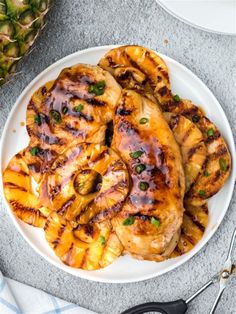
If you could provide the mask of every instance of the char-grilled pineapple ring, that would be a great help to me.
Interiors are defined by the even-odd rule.
[[[94,222],[100,221],[111,218],[120,211],[128,192],[129,178],[128,172],[124,163],[114,151],[106,146],[95,144],[81,143],[83,144],[74,145],[70,147],[61,155],[56,159],[51,168],[51,172],[45,176],[41,184],[39,193],[41,202],[45,205],[63,215],[67,220],[77,224],[85,224],[92,220]]]
[[[201,172],[207,157],[207,152],[202,132],[198,128],[194,123],[185,117],[181,115],[165,112],[164,116],[174,134],[175,138],[180,147],[183,161],[184,172],[185,172],[186,189],[186,193],[194,183]]]
[[[55,212],[52,212],[47,221],[44,227],[46,239],[47,240],[57,256],[66,264],[71,267],[80,268],[87,270],[93,270],[105,267],[112,263],[115,259],[121,255],[123,248],[118,238],[112,229],[109,219],[103,222],[84,225],[80,225],[74,229],[68,221],[60,215]]]
[[[3,180],[4,190],[5,196],[14,214],[20,219],[26,223],[32,225],[36,227],[43,227],[45,223],[47,215],[49,214],[49,210],[46,208],[41,206],[38,199],[33,190],[32,185],[31,176],[30,178],[28,167],[23,158],[24,151],[21,151],[12,158],[3,173]]]

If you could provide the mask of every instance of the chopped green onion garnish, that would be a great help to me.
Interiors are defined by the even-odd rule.
[[[134,224],[135,218],[132,216],[130,216],[124,220],[122,224],[125,226]]]
[[[64,106],[62,109],[62,113],[65,115],[68,111],[68,107]]]
[[[204,174],[205,177],[208,177],[209,175],[209,173],[206,169],[203,174]]]
[[[99,242],[102,244],[100,245],[105,245],[106,241],[104,236],[100,235],[99,240]]]
[[[138,158],[145,152],[142,151],[134,151],[136,152],[132,152],[129,154],[131,158],[137,159]]]
[[[145,124],[150,120],[147,118],[141,118],[139,121],[139,123],[143,125],[144,124]]]
[[[41,118],[39,114],[35,116],[34,120],[37,125],[41,125]]]
[[[177,94],[173,96],[173,100],[176,102],[179,102],[181,100],[179,96],[179,94],[178,96]]]
[[[192,122],[196,123],[199,122],[200,118],[198,115],[193,115],[192,118]]]
[[[147,182],[141,181],[139,184],[139,186],[140,190],[145,191],[149,188],[149,184]]]
[[[139,164],[135,167],[135,171],[139,174],[143,172],[146,168],[147,167],[143,164]]]
[[[60,122],[61,124],[61,116],[59,112],[55,110],[51,110],[50,113],[51,118],[55,121],[55,123],[59,124]]]
[[[31,147],[30,152],[32,156],[36,156],[40,151],[40,148],[36,146],[32,148]]]
[[[73,111],[77,112],[81,112],[84,108],[85,107],[81,104],[78,105],[73,108]]]
[[[225,159],[221,157],[219,160],[220,169],[225,172],[226,170],[227,172],[227,164]]]
[[[154,226],[158,228],[159,226],[160,228],[160,221],[154,217],[152,217],[151,220],[151,224],[155,225]]]
[[[214,131],[211,127],[207,132],[208,137],[209,136],[213,136],[214,135]]]
[[[89,93],[95,94],[97,96],[102,95],[104,94],[105,86],[105,81],[100,81],[94,84],[89,86],[89,90],[88,88]]]
[[[205,196],[206,193],[205,190],[199,190],[198,194],[201,196]]]

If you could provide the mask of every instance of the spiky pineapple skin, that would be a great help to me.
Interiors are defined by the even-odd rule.
[[[50,0],[0,0],[0,85],[4,84],[10,74],[15,72],[17,64],[28,51],[33,44],[44,24],[44,18],[50,7]]]

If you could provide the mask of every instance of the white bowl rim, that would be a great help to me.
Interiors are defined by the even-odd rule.
[[[159,55],[172,62],[180,67],[194,78],[208,93],[217,105],[222,114],[228,123],[225,126],[228,138],[228,146],[233,148],[233,153],[231,150],[232,164],[232,169],[230,177],[231,181],[226,201],[225,211],[222,211],[219,216],[218,223],[215,227],[210,230],[201,243],[195,246],[189,253],[182,255],[182,259],[177,261],[174,265],[167,266],[166,268],[149,275],[139,275],[138,278],[132,279],[114,279],[98,278],[93,276],[93,271],[90,271],[91,275],[86,272],[85,274],[73,272],[74,268],[67,267],[63,264],[58,263],[39,250],[35,244],[31,240],[22,230],[21,226],[17,223],[17,219],[12,212],[5,198],[3,190],[2,177],[3,144],[9,124],[21,100],[41,77],[49,71],[55,68],[62,63],[74,57],[78,57],[82,54],[96,51],[112,49],[124,45],[121,44],[117,45],[111,45],[97,46],[77,51],[62,58],[55,62],[39,73],[21,93],[13,106],[8,117],[2,133],[0,144],[0,188],[4,204],[12,220],[14,225],[25,240],[36,252],[48,262],[58,268],[74,276],[93,281],[107,283],[131,283],[151,279],[171,271],[180,266],[189,260],[203,248],[216,232],[224,217],[231,201],[234,188],[234,183],[236,179],[236,168],[235,145],[231,128],[227,118],[221,106],[213,94],[205,84],[191,71],[185,66],[171,58],[158,52],[155,52]]]

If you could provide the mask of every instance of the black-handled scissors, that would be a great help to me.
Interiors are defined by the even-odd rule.
[[[236,264],[233,264],[232,259],[232,253],[234,245],[236,238],[236,229],[235,229],[231,240],[229,249],[227,257],[222,270],[220,273],[218,273],[202,287],[186,300],[180,299],[175,301],[163,303],[159,302],[151,302],[138,305],[123,312],[120,314],[140,314],[152,312],[156,312],[164,314],[185,314],[188,308],[188,304],[207,288],[214,283],[219,282],[219,291],[215,301],[211,310],[209,314],[214,314],[223,292],[229,279],[232,274],[236,273]]]

